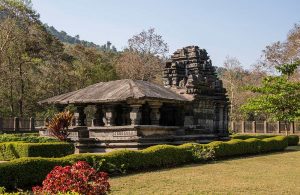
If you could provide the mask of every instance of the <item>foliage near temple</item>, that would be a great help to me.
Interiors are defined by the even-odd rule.
[[[43,182],[42,186],[37,186],[32,188],[34,194],[52,194],[72,192],[76,192],[80,194],[99,195],[106,194],[109,190],[110,186],[108,180],[108,174],[104,172],[98,172],[87,163],[83,161],[79,161],[71,166],[64,166],[66,167],[57,166],[48,174]]]
[[[65,111],[55,115],[49,122],[47,126],[47,127],[50,131],[52,135],[62,141],[66,141],[69,135],[68,129],[71,125],[73,117],[73,113],[72,113],[69,111]]]
[[[291,64],[286,64],[276,67],[281,74],[280,76],[269,76],[264,79],[261,86],[249,86],[248,89],[255,93],[259,94],[257,97],[249,99],[247,103],[241,108],[246,112],[262,113],[266,115],[270,118],[277,121],[285,121],[285,130],[288,134],[288,125],[295,120],[300,117],[300,82],[294,81],[290,79],[290,76],[294,74],[295,71],[299,65],[299,62]]]

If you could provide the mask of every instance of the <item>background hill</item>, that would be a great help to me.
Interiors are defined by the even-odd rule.
[[[110,51],[117,52],[117,50],[115,46],[114,47],[110,41],[107,41],[107,43],[103,45],[98,45],[92,42],[81,40],[80,39],[79,35],[74,36],[74,37],[68,34],[64,31],[58,31],[55,27],[51,26],[49,26],[46,24],[45,23],[46,30],[51,34],[57,38],[61,41],[65,43],[72,44],[78,44],[82,45],[86,47],[93,47],[98,49],[102,51]]]

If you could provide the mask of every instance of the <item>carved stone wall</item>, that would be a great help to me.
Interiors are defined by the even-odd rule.
[[[217,78],[215,67],[212,66],[212,63],[205,49],[201,49],[197,46],[189,46],[177,50],[166,63],[163,79],[165,87],[169,88],[191,100],[190,105],[185,105],[185,124],[186,128],[195,129],[202,129],[211,133],[223,134],[227,134],[228,106],[228,100],[226,96],[226,91],[221,80]]]

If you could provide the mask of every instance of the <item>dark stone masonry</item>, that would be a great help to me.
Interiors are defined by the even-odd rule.
[[[206,143],[215,140],[221,140],[228,139],[228,100],[226,96],[226,90],[223,88],[222,81],[217,78],[215,70],[209,57],[205,49],[201,49],[197,46],[188,46],[176,51],[166,63],[164,70],[163,86],[145,81],[133,80],[128,79],[106,82],[97,83],[82,89],[50,98],[39,102],[41,104],[55,104],[60,111],[66,106],[70,104],[75,106],[78,109],[74,116],[74,123],[70,129],[70,138],[76,142],[77,152],[104,152],[116,149],[126,148],[131,149],[141,149],[152,145],[161,144],[172,144],[176,145],[188,142],[195,142]],[[85,109],[88,106],[93,106],[95,110],[91,125],[87,127]],[[40,134],[45,136],[49,135],[48,130],[41,130]]]
[[[178,50],[172,55],[170,60],[166,62],[166,66],[164,70],[164,86],[172,90],[181,95],[190,101],[184,107],[185,112],[184,123],[185,128],[187,129],[199,130],[199,132],[204,132],[216,134],[220,136],[226,136],[228,132],[228,100],[226,96],[226,91],[223,87],[222,81],[217,78],[215,70],[209,57],[205,49],[201,49],[197,46],[189,46]]]

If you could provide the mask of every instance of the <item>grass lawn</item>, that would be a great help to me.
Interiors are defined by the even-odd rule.
[[[300,145],[292,148],[293,151],[280,153],[276,153],[251,157],[239,158],[214,162],[207,164],[191,165],[183,167],[137,174],[110,179],[112,194],[189,194],[294,194],[292,195],[300,194]]]

